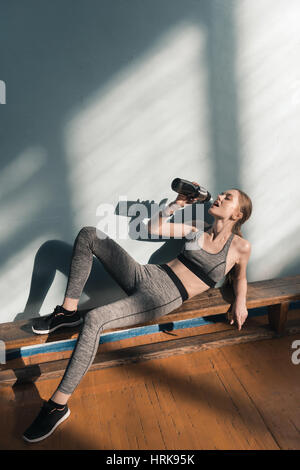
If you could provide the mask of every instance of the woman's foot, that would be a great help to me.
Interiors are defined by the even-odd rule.
[[[63,306],[58,305],[50,315],[48,315],[36,318],[33,320],[32,331],[37,334],[45,334],[50,333],[59,328],[65,326],[70,327],[78,325],[82,322],[82,318],[77,310],[69,311],[62,307]]]
[[[33,443],[38,442],[46,438],[51,435],[56,428],[64,421],[69,417],[70,411],[67,404],[65,405],[61,405],[57,404],[51,400],[45,401],[39,413],[33,422],[29,427],[24,433],[22,437],[27,442]]]

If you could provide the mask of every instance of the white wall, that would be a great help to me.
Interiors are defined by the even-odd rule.
[[[299,191],[296,147],[300,139],[298,129],[300,114],[300,34],[299,30],[300,4],[298,0],[289,0],[289,9],[283,0],[214,0],[116,1],[55,2],[27,0],[5,5],[0,25],[5,45],[2,55],[1,79],[6,83],[6,104],[0,106],[1,133],[0,212],[2,222],[0,235],[1,251],[0,291],[2,308],[0,322],[49,313],[63,298],[73,242],[78,231],[84,225],[98,225],[97,208],[105,202],[117,206],[121,195],[132,201],[172,199],[176,196],[169,187],[172,179],[177,176],[197,181],[215,195],[229,187],[240,187],[252,198],[254,215],[244,226],[243,235],[251,241],[253,249],[248,269],[249,281],[299,273]],[[96,262],[81,301],[82,306],[100,305],[125,295]],[[129,238],[116,240],[139,262],[162,262],[178,249],[178,243],[137,241]]]

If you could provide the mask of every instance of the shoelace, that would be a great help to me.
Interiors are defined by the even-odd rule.
[[[57,305],[52,313],[47,316],[47,319],[50,319],[55,318],[61,315],[65,315],[68,316],[68,314],[64,312],[61,311],[61,306],[59,305]],[[69,316],[76,312],[74,311],[75,312],[70,312]]]
[[[65,407],[61,406],[63,407],[61,409],[57,408],[53,408],[47,401],[45,401],[42,407],[40,412],[40,416],[46,416],[53,413],[54,411],[59,410],[57,411],[62,411]]]
[[[49,415],[49,413],[51,410],[51,409],[48,403],[46,401],[44,402],[39,414],[39,417],[43,417]]]
[[[49,314],[46,318],[49,319],[54,318],[58,316],[59,316],[59,314],[63,315],[63,312],[60,312],[60,306],[58,306],[60,305],[56,306],[53,312]]]
[[[57,312],[59,314],[64,314],[68,316],[68,315],[72,315],[77,311],[75,310],[73,311],[63,310],[63,312],[60,311],[62,307],[58,305],[55,309],[54,312]]]
[[[58,317],[58,316],[66,314],[63,312],[59,311],[59,306],[57,306],[54,310],[53,315],[54,313],[54,317]]]

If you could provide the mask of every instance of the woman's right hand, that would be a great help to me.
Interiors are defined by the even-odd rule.
[[[183,207],[187,204],[191,204],[195,202],[199,199],[199,196],[194,198],[186,195],[182,194],[179,193],[175,201],[175,202]],[[200,185],[196,182],[194,182],[192,183],[198,186]]]
[[[175,203],[176,203],[182,207],[183,207],[188,204],[191,204],[197,201],[198,199],[198,197],[192,198],[189,196],[182,194],[179,193],[175,201]]]

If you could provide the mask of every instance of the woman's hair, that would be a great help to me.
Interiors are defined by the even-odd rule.
[[[242,238],[243,236],[241,230],[241,226],[250,218],[252,211],[252,202],[250,198],[246,193],[241,190],[237,188],[231,188],[238,191],[239,197],[239,208],[243,215],[234,225],[232,229],[232,233],[236,234]],[[234,273],[235,267],[234,267],[226,274],[225,279],[221,287],[226,289],[228,288],[232,288],[233,286]]]

